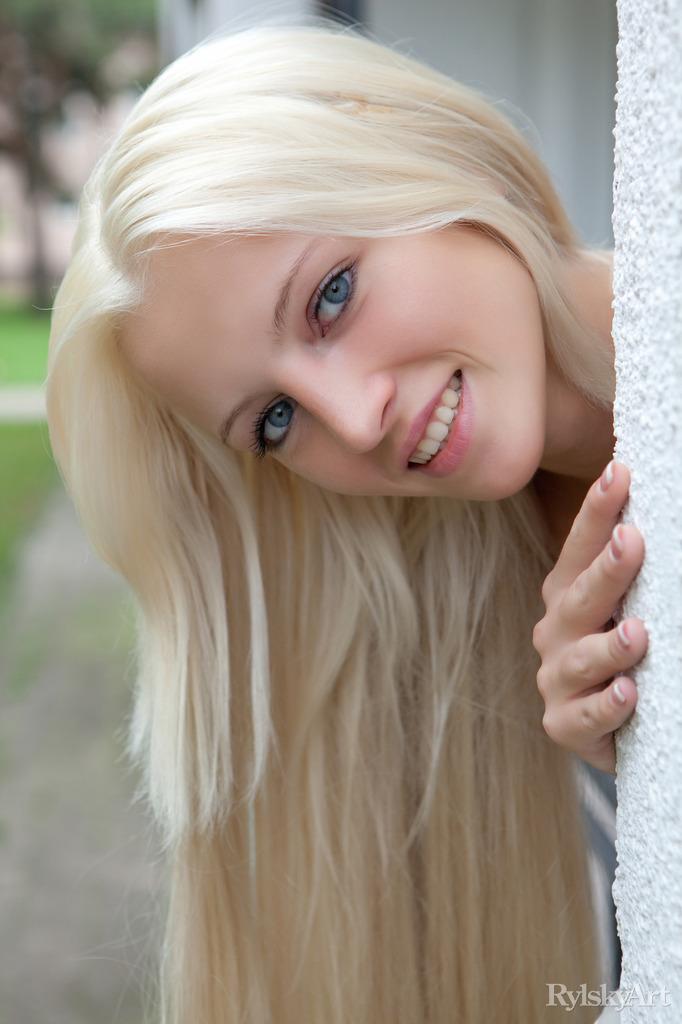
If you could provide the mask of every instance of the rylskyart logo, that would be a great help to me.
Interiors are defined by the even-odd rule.
[[[547,1006],[559,1006],[570,1012],[578,1006],[608,1006],[620,1011],[626,1007],[637,1006],[671,1006],[670,992],[665,986],[655,990],[647,990],[638,985],[628,989],[608,990],[604,983],[597,989],[588,990],[585,983],[576,990],[570,990],[563,984],[547,983],[548,995]]]

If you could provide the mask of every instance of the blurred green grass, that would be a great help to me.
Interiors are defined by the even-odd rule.
[[[0,610],[4,607],[14,566],[18,541],[33,525],[50,491],[59,484],[60,480],[50,449],[46,423],[1,423],[0,428],[0,551]]]
[[[3,297],[0,301],[0,387],[15,385],[41,385],[46,377],[49,328],[49,312],[39,311],[34,308],[21,305]]]

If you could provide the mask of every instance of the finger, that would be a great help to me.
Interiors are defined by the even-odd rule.
[[[626,593],[640,569],[644,558],[644,539],[635,526],[628,524],[617,524],[609,541],[595,560],[576,579],[561,598],[561,612],[564,628],[578,637],[601,629],[610,616],[614,606]]]
[[[559,708],[548,711],[543,718],[543,727],[552,740],[603,770],[613,771],[615,767],[615,750],[612,746],[612,734],[630,718],[637,704],[637,689],[632,679],[624,676],[619,676],[597,693],[569,701]]]
[[[628,618],[606,633],[600,633],[584,636],[568,647],[561,660],[552,688],[552,699],[565,700],[585,693],[588,689],[598,687],[618,674],[627,672],[640,662],[648,648],[649,639],[647,630],[641,619]]]
[[[592,484],[576,517],[551,575],[555,585],[561,588],[567,587],[593,562],[608,540],[627,498],[630,482],[629,469],[623,464],[612,461],[599,479]],[[611,482],[606,484],[610,466],[612,475]]]

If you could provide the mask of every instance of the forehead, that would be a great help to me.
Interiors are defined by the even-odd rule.
[[[164,399],[192,418],[202,410],[225,402],[226,383],[243,375],[252,359],[255,339],[261,344],[270,329],[276,293],[291,263],[297,258],[308,236],[290,233],[253,236],[178,237],[152,253],[146,266],[144,296],[138,308],[126,316],[120,326],[120,342],[123,353],[144,381]],[[201,406],[193,399],[201,395]]]
[[[140,371],[152,369],[163,343],[171,344],[179,336],[196,335],[208,327],[227,326],[230,311],[239,313],[248,306],[254,290],[259,291],[258,297],[262,305],[265,289],[278,281],[278,271],[298,250],[305,235],[283,234],[277,235],[245,236],[179,237],[165,243],[148,258],[145,269],[144,296],[138,308],[127,316],[121,327],[121,337],[124,350]]]

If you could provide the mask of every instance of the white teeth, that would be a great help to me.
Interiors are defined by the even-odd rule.
[[[435,411],[435,415],[437,419],[447,425],[451,423],[455,415],[454,409],[441,404]]]
[[[432,438],[438,441],[442,441],[446,438],[450,428],[444,423],[431,421],[427,426],[425,433],[425,438]]]
[[[440,441],[432,438],[426,438],[420,442],[416,450],[417,452],[421,451],[427,454],[432,455],[436,453],[440,446]]]
[[[461,382],[461,377],[453,375],[448,385],[441,395],[441,404],[435,409],[423,435],[415,450],[407,462],[425,464],[443,447],[452,423],[456,417],[460,400]]]
[[[453,409],[457,408],[459,401],[459,392],[448,387],[442,394],[441,399],[443,405]]]

